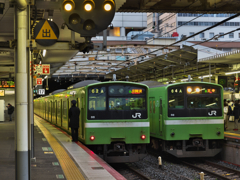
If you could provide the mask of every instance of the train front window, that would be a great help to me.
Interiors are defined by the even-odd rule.
[[[220,98],[216,97],[188,97],[187,100],[187,107],[190,108],[208,108],[210,109],[215,108],[219,108],[221,107],[221,103]]]
[[[89,91],[89,110],[106,110],[106,88],[104,87],[96,87],[94,88],[90,88]]]
[[[128,83],[121,83],[117,84],[113,83],[112,84],[103,86],[90,87],[88,91],[89,96],[88,99],[88,120],[97,120],[104,119],[108,120],[117,119],[147,119],[147,98],[146,100],[147,92],[147,88],[143,86],[139,85],[131,85]]]
[[[184,108],[184,92],[182,87],[177,87],[169,89],[169,102],[168,100],[169,108],[171,109],[175,109]]]
[[[126,97],[124,98],[109,98],[109,110],[145,110],[146,108],[145,98],[132,98]]]

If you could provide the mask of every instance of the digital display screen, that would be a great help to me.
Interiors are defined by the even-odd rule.
[[[126,95],[145,95],[146,93],[146,89],[144,88],[139,87],[135,86],[131,86],[127,85],[123,86],[124,85],[112,85],[114,86],[109,86],[108,91],[110,96],[111,95],[115,95],[119,96]]]
[[[192,86],[188,86],[186,89],[187,94],[218,94],[219,92],[218,88],[208,87]]]
[[[14,88],[15,86],[15,82],[13,81],[0,81],[0,88]]]
[[[130,92],[128,93],[133,94],[142,94],[143,92],[143,90],[141,89],[133,89],[128,91]]]
[[[91,88],[89,92],[92,94],[104,94],[106,92],[105,87],[97,87],[95,88]]]
[[[170,92],[169,90],[170,94],[183,94],[183,88],[181,87],[176,87],[174,88],[170,88]]]

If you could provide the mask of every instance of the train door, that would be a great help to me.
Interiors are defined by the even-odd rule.
[[[163,121],[163,110],[162,105],[163,107],[162,102],[162,98],[160,98],[159,107],[159,131],[160,135],[162,135]]]
[[[150,97],[150,132],[153,133],[154,129],[154,123],[155,109],[155,98],[154,97]]]
[[[68,131],[69,129],[69,119],[68,116],[69,118],[68,112],[69,114],[69,110],[71,106],[70,98],[69,100],[68,98],[67,103],[67,121]]]
[[[84,125],[85,127],[84,122],[84,114],[85,114],[84,110],[85,102],[84,104],[84,99],[82,96],[81,102],[81,106],[80,119],[81,124],[80,122],[80,124],[81,128],[80,126],[81,130],[80,129],[81,133],[81,137],[84,139],[85,138],[84,135]]]
[[[44,104],[45,102],[44,115],[44,119],[46,119],[46,115],[47,107],[47,102],[45,100]]]
[[[50,122],[52,122],[52,117],[53,113],[52,115],[53,109],[53,103],[54,102],[50,101]]]
[[[60,126],[62,126],[62,111],[61,113],[62,105],[62,100],[58,100],[60,101],[57,101],[57,117],[56,115],[57,120],[57,124]]]

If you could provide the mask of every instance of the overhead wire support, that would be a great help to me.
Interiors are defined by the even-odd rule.
[[[238,13],[224,20],[219,22],[214,25],[204,29],[205,30],[202,30],[196,33],[185,38],[183,39],[185,40],[180,40],[173,43],[169,45],[166,45],[161,48],[155,50],[151,52],[146,53],[143,55],[136,57],[133,58],[126,61],[131,61],[138,58],[142,56],[145,56],[158,51],[168,48],[170,46],[172,46],[184,41],[186,41],[186,40],[204,32],[220,25],[223,23],[224,23],[239,16],[240,14],[240,13]],[[119,65],[123,64],[123,62],[120,63],[116,65],[110,67],[117,67]]]

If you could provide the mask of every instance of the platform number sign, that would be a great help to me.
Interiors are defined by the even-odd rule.
[[[38,89],[38,95],[45,95],[45,89]]]
[[[183,89],[181,88],[175,87],[177,88],[174,88],[170,89],[170,93],[173,94],[182,94],[183,93]]]

